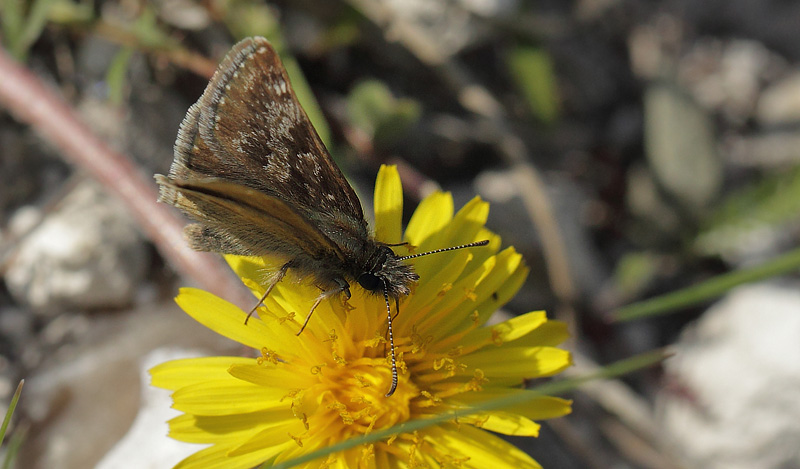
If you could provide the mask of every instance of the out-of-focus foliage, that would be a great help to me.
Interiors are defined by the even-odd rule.
[[[694,211],[709,205],[718,193],[722,183],[721,162],[716,153],[713,126],[707,114],[687,96],[674,86],[657,83],[650,86],[646,91],[644,97],[645,126],[644,133],[646,155],[654,174],[660,185],[685,207]]]
[[[395,98],[387,86],[381,82],[374,80],[369,80],[356,85],[351,91],[347,99],[349,117],[353,125],[371,136],[376,146],[388,146],[404,135],[408,129],[418,121],[421,111],[419,104],[413,100],[405,98]]]
[[[762,179],[742,188],[732,190],[710,217],[707,224],[696,239],[696,247],[702,253],[708,255],[723,255],[732,250],[736,250],[738,245],[749,242],[754,237],[763,236],[766,230],[778,230],[792,224],[796,224],[800,218],[800,166],[787,171],[766,176]]]
[[[525,98],[531,112],[541,121],[547,125],[559,119],[559,106],[557,81],[549,54],[540,48],[525,46],[520,46],[511,50],[508,56],[508,66],[517,86]]]

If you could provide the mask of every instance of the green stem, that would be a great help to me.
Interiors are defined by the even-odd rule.
[[[719,296],[738,285],[762,280],[794,271],[800,269],[800,249],[795,249],[763,264],[752,268],[739,270],[718,276],[699,284],[657,297],[620,308],[612,316],[613,321],[626,321],[639,318],[663,314],[673,310],[693,305]]]

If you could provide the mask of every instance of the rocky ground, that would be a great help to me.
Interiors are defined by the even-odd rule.
[[[796,274],[740,288],[715,302],[703,301],[663,316],[628,322],[611,321],[616,308],[770,260],[796,247],[800,228],[800,3],[756,0],[635,2],[622,0],[529,3],[516,0],[376,1],[236,3],[163,0],[148,2],[108,0],[92,5],[57,3],[42,17],[32,7],[19,14],[28,36],[4,20],[3,46],[64,100],[97,137],[135,164],[117,178],[97,177],[97,164],[70,157],[39,121],[28,122],[11,106],[0,114],[0,400],[7,403],[21,377],[26,381],[16,426],[26,432],[17,467],[108,468],[169,467],[193,450],[165,439],[168,398],[147,386],[145,370],[168,357],[242,352],[236,346],[194,323],[170,301],[180,286],[211,284],[202,269],[177,266],[170,247],[147,223],[153,174],[167,172],[179,123],[205,85],[217,62],[238,37],[257,34],[279,39],[308,83],[294,86],[318,103],[318,129],[366,204],[380,163],[399,164],[409,207],[435,187],[453,192],[458,207],[477,194],[493,204],[488,226],[523,253],[532,270],[527,283],[502,314],[544,309],[571,324],[578,372],[644,351],[667,346],[676,354],[659,369],[575,391],[574,415],[546,424],[537,440],[513,440],[548,468],[800,467],[799,369],[800,299]],[[119,177],[145,181],[145,191],[124,197]],[[236,300],[241,292],[219,288]]]

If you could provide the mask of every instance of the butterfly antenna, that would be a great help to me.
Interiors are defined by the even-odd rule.
[[[452,247],[438,249],[412,255],[404,256],[397,258],[400,260],[404,260],[411,259],[428,255],[438,253],[450,251],[457,250],[465,248],[478,247],[488,245],[489,240],[484,240],[475,242]]]
[[[392,381],[391,388],[385,396],[389,397],[393,395],[397,387],[398,381],[398,377],[394,342],[393,338],[392,321],[388,291],[385,281],[384,282],[384,287],[383,292],[385,301],[387,308],[388,334],[390,346]]]

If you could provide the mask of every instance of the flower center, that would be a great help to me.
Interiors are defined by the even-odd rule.
[[[410,401],[420,393],[415,385],[404,376],[401,375],[396,392],[390,397],[385,396],[391,385],[391,371],[384,358],[375,358],[361,357],[352,362],[345,364],[338,363],[320,370],[320,384],[328,389],[323,390],[322,410],[338,416],[339,420],[345,425],[345,432],[349,435],[369,433],[374,429],[385,428],[410,419]]]

